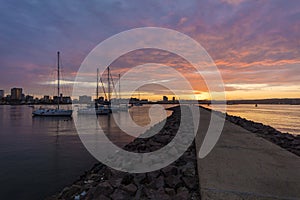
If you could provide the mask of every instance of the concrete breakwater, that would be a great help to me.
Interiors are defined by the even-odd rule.
[[[247,130],[238,124],[242,124],[246,127],[251,128],[252,124],[238,118],[231,118],[238,121],[237,124],[231,122],[229,116],[224,125],[223,130],[217,143],[209,154],[204,159],[198,159],[198,172],[200,179],[200,185],[201,199],[215,200],[234,199],[277,200],[288,199],[292,200],[300,199],[300,193],[299,189],[300,181],[300,173],[299,169],[300,163],[300,157],[286,149],[282,148],[278,145],[265,139],[258,134]],[[209,123],[212,115],[223,115],[214,117],[224,118],[227,115],[221,113],[208,111],[201,108],[201,126],[196,137],[196,142],[197,152],[201,147],[201,135],[206,132],[203,126]]]
[[[295,135],[287,133],[283,133],[270,126],[266,125],[243,118],[242,117],[229,115],[226,112],[226,120],[227,120],[261,137],[271,142],[276,144],[281,147],[299,156],[300,156],[300,135]],[[210,109],[203,107],[202,108],[206,110],[211,111],[219,115],[224,115],[225,114],[218,111],[213,111]]]
[[[196,200],[200,199],[199,188],[199,180],[197,170],[197,161],[195,144],[194,142],[183,155],[179,159],[168,166],[156,171],[145,173],[140,173],[136,174],[123,172],[112,169],[100,163],[96,164],[92,169],[88,171],[70,186],[66,187],[59,193],[51,197],[47,198],[52,200],[57,199],[81,199],[99,199],[103,200],[112,199],[124,200],[133,199],[158,199],[162,200],[166,199],[179,199],[177,200],[192,199]],[[133,152],[150,152],[162,148],[172,140],[176,134],[180,123],[180,107],[174,107],[172,115],[168,117],[165,121],[160,123],[165,123],[164,128],[155,135],[148,138],[137,138],[132,142],[125,146],[123,149]],[[150,129],[145,134],[154,131]],[[155,125],[152,129],[156,129]]]

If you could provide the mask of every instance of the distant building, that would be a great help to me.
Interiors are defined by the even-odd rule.
[[[163,96],[163,101],[166,102],[168,101],[168,97],[167,96]]]
[[[26,95],[25,100],[27,103],[34,103],[34,97],[30,95]]]
[[[62,103],[68,104],[72,103],[71,97],[69,96],[65,96],[63,97],[62,98]]]
[[[11,95],[6,95],[6,101],[8,101],[8,103],[11,99]]]
[[[4,90],[0,90],[0,98],[1,100],[4,96]]]
[[[68,104],[72,103],[71,97],[69,96],[62,96],[62,93],[59,97],[55,96],[53,96],[53,101],[54,103],[58,103],[59,100],[59,103]]]
[[[140,102],[142,104],[148,104],[148,99],[141,99]]]
[[[55,96],[53,96],[53,103],[56,103],[57,105],[58,101],[61,102],[61,97]]]
[[[45,96],[41,99],[43,103],[50,103],[51,101],[50,96],[46,95],[43,95]]]
[[[77,99],[73,99],[72,102],[74,104],[78,104],[79,102],[79,100]]]
[[[91,96],[83,95],[84,96],[79,96],[79,103],[86,104],[88,104],[92,102],[92,97]]]
[[[9,98],[13,101],[21,101],[22,99],[22,95],[23,97],[22,92],[22,88],[12,88],[11,91],[11,98]]]
[[[140,100],[137,98],[130,98],[129,101],[130,104],[138,103]]]

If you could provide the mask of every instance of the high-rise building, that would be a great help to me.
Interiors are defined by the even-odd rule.
[[[4,97],[4,90],[0,90],[0,99]]]
[[[22,88],[12,88],[11,91],[11,100],[18,100],[18,101],[22,100]]]

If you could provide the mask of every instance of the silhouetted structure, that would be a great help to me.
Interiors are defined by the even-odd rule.
[[[164,102],[168,102],[168,97],[167,96],[163,96],[163,100]]]
[[[22,90],[24,89],[20,88],[13,88],[11,89],[11,93],[10,100],[13,102],[18,102],[22,101],[22,97],[25,95],[22,94]]]
[[[0,99],[4,98],[4,90],[0,90]]]
[[[79,96],[79,103],[86,104],[88,104],[92,102],[92,97],[91,96],[83,95],[84,96]]]

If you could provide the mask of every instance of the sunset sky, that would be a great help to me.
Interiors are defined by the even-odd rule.
[[[11,87],[23,87],[26,94],[39,95],[46,94],[47,83],[53,82],[57,51],[62,52],[62,64],[64,77],[67,82],[72,83],[82,62],[89,52],[98,44],[109,37],[126,30],[135,28],[151,26],[173,29],[189,36],[194,39],[204,47],[217,66],[223,78],[227,99],[296,98],[300,98],[300,1],[296,0],[283,1],[279,0],[263,0],[255,1],[251,0],[173,1],[113,1],[109,0],[97,1],[55,1],[41,1],[37,0],[27,1],[0,1],[0,89],[4,89],[7,95]],[[194,85],[194,92],[200,100],[209,98],[206,87],[187,67],[185,61],[167,53],[143,52],[132,52],[131,59],[125,55],[111,64],[114,74],[121,73],[131,65],[152,62],[156,59],[177,69],[187,77]],[[150,96],[157,98],[163,95],[162,90],[153,85],[140,91],[146,99]]]

